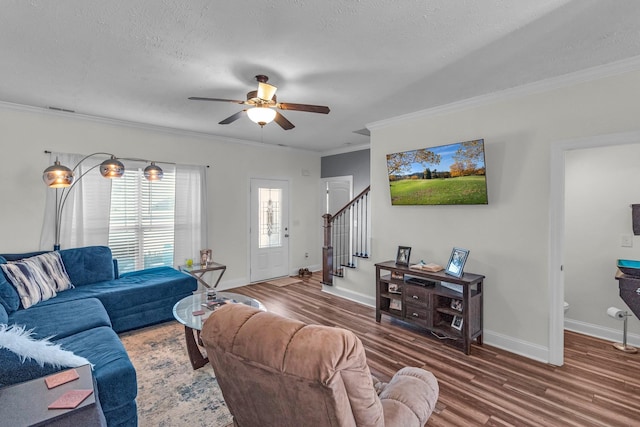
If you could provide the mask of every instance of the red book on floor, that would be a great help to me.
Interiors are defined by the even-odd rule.
[[[93,390],[72,390],[65,393],[48,406],[48,409],[72,409],[77,407],[81,403],[89,396],[93,393]]]

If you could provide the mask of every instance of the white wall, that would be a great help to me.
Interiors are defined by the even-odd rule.
[[[633,236],[630,204],[640,203],[640,140],[638,145],[625,145],[566,151],[565,159],[565,256],[564,263],[565,285],[565,300],[571,305],[564,321],[568,329],[612,339],[610,331],[620,333],[623,327],[622,322],[606,315],[607,307],[613,306],[630,311],[619,295],[618,282],[614,279],[617,259],[640,259],[640,237]],[[628,320],[628,333],[637,335],[640,331],[640,320],[632,315]],[[633,247],[621,247],[622,235],[632,236]]]
[[[640,72],[629,73],[533,94],[494,100],[487,104],[447,110],[422,116],[416,115],[371,126],[372,252],[375,261],[394,259],[398,245],[412,246],[412,259],[443,264],[447,261],[453,246],[459,246],[472,251],[465,270],[485,275],[484,314],[485,341],[540,360],[548,360],[549,328],[549,226],[550,146],[559,141],[586,136],[638,130],[640,126],[637,115],[637,98],[634,88],[640,87]],[[485,206],[390,206],[385,159],[387,153],[477,139],[485,138],[489,204]],[[352,286],[372,296],[374,292],[373,268],[369,267],[368,284],[357,283]]]
[[[209,247],[213,250],[214,260],[226,264],[228,268],[221,285],[227,287],[246,284],[249,276],[248,219],[250,177],[290,179],[290,217],[290,269],[295,272],[299,267],[321,265],[321,244],[317,237],[318,220],[317,189],[320,173],[320,156],[315,153],[254,143],[248,144],[206,136],[83,118],[72,115],[4,105],[0,105],[0,122],[3,165],[0,169],[2,211],[0,215],[0,253],[31,251],[38,248],[44,210],[44,200],[47,189],[42,181],[42,172],[49,164],[49,156],[44,154],[43,150],[88,154],[98,151],[105,151],[124,157],[134,157],[189,164],[211,165],[207,172],[208,200]],[[306,177],[302,173],[302,169],[310,172]],[[306,251],[310,254],[308,259],[303,258]],[[260,130],[256,125],[256,136]]]

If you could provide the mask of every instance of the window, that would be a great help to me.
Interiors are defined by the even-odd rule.
[[[280,229],[282,221],[281,210],[281,204],[282,190],[277,188],[259,188],[259,204],[260,208],[259,215],[259,248],[270,248],[282,246]]]
[[[172,266],[174,259],[175,190],[175,172],[166,169],[162,181],[150,182],[144,178],[142,167],[135,168],[129,167],[123,177],[112,181],[109,226],[109,245],[114,257],[118,259],[119,271],[124,272],[159,266]]]

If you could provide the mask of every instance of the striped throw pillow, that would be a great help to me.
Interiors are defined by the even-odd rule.
[[[73,287],[61,259],[59,252],[51,252],[29,258],[0,265],[8,279],[18,292],[22,305],[26,309],[39,302],[47,300],[56,296],[57,292],[66,290]]]

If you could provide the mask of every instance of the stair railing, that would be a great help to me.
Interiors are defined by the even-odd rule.
[[[323,272],[322,283],[326,285],[333,285],[333,276],[344,277],[344,268],[355,268],[355,258],[369,258],[369,199],[370,185],[333,215],[327,214],[323,215],[324,222],[323,245]]]

